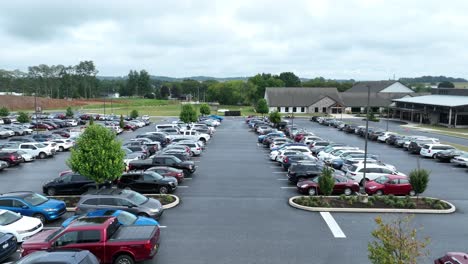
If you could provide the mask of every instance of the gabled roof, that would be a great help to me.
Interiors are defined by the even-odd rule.
[[[336,103],[343,104],[343,102],[337,88],[333,87],[325,87],[327,88],[319,87],[267,87],[265,91],[265,97],[270,107],[281,107],[290,106],[301,107],[305,107],[309,106],[322,99],[328,97],[336,102]]]
[[[399,99],[405,97],[411,97],[417,94],[415,93],[404,94],[400,93],[375,93],[371,92],[369,95],[369,103],[371,107],[387,107],[391,104],[394,99]],[[367,92],[351,93],[344,92],[340,94],[342,98],[346,107],[365,107],[367,104],[367,98],[368,94]],[[417,95],[426,94],[426,93],[422,93]]]
[[[424,96],[411,97],[407,98],[395,99],[393,101],[406,103],[410,103],[428,105],[442,106],[451,107],[468,106],[468,96],[443,95],[426,95]]]
[[[390,80],[388,81],[368,81],[356,82],[350,89],[346,90],[345,94],[346,93],[356,93],[363,92],[367,93],[368,91],[367,85],[368,86],[370,87],[370,92],[373,93],[377,93],[397,82],[398,81]]]

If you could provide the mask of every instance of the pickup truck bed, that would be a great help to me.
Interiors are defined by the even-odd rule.
[[[148,225],[150,226],[120,226],[119,228],[112,236],[109,240],[109,242],[123,241],[142,240],[150,240],[159,227],[157,226],[152,226]]]

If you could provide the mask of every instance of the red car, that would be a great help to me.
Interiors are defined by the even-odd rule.
[[[77,219],[65,228],[56,228],[38,233],[25,241],[22,245],[22,257],[39,250],[60,249],[75,249],[88,250],[92,253],[99,259],[101,263],[111,263],[115,264],[126,263],[134,263],[152,259],[157,252],[159,245],[160,230],[158,226],[140,226],[136,225],[124,226],[120,224],[116,217],[107,217],[85,217]]]
[[[468,264],[468,255],[467,253],[459,252],[449,252],[444,256],[442,257],[435,260],[434,259],[434,264],[446,264],[450,263],[457,264]]]
[[[407,195],[414,196],[415,193],[407,177],[406,176],[392,175],[385,175],[387,176],[382,176],[375,179],[376,180],[367,181],[365,186],[365,190],[367,194],[371,195],[375,194],[376,195],[381,195],[385,194],[386,195],[390,194],[397,195]]]
[[[334,176],[335,182],[334,188],[333,190],[333,194],[341,194],[350,195],[354,193],[359,192],[360,188],[359,184],[352,180],[345,177],[339,176]],[[299,193],[304,194],[312,195],[316,195],[320,193],[319,185],[318,183],[320,176],[318,176],[311,180],[299,181],[297,184],[297,189]]]
[[[294,140],[296,142],[301,142],[302,140],[305,136],[309,136],[313,134],[306,132],[301,132],[303,133],[299,133],[295,135]]]
[[[184,178],[184,172],[181,170],[170,167],[162,166],[158,166],[147,169],[150,171],[154,171],[163,176],[170,176],[176,178],[178,182],[179,183],[183,182]]]
[[[69,138],[70,136],[70,134],[68,132],[64,131],[56,131],[51,134],[55,134],[59,135],[64,138]]]
[[[48,130],[52,130],[55,128],[47,124],[43,123],[37,123],[35,124],[34,124],[29,128],[33,129]]]

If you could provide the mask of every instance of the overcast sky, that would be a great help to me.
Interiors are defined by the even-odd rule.
[[[340,79],[373,80],[415,76],[428,75],[443,75],[457,77],[468,77],[468,30],[468,0],[448,0],[443,2],[434,0],[328,0],[290,0],[180,1],[176,0],[130,1],[15,0],[0,2],[0,68],[27,70],[27,66],[42,64],[75,65],[81,60],[94,60],[100,75],[113,76],[126,75],[130,69],[145,69],[153,75],[180,77],[201,75],[218,77],[249,76],[262,72],[277,73],[291,70],[301,77],[309,78],[318,76]]]

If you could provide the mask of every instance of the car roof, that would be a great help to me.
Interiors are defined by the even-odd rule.
[[[23,198],[34,193],[35,192],[27,191],[18,191],[16,192],[10,192],[1,194],[0,197],[14,197]]]
[[[27,263],[46,264],[50,264],[61,263],[59,264],[68,263],[80,263],[87,255],[92,254],[88,250],[72,249],[53,249],[55,250],[41,251],[37,251],[30,254],[22,259],[17,263]]]
[[[106,225],[110,222],[116,219],[114,216],[100,216],[98,217],[81,217],[71,222],[70,227],[74,227],[91,226],[97,226]]]

